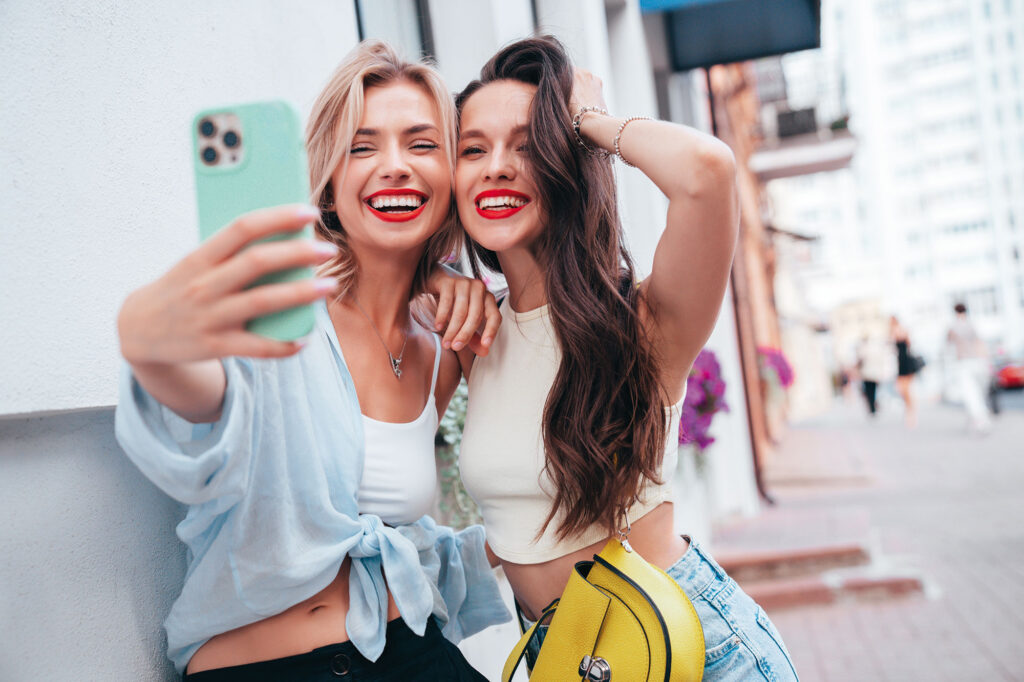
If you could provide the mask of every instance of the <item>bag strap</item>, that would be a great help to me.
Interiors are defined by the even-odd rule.
[[[525,655],[526,650],[530,642],[536,633],[540,623],[538,622],[533,625],[521,638],[515,646],[506,661],[502,673],[502,682],[510,682]]]
[[[560,600],[556,599],[544,610],[538,619],[522,636],[513,648],[504,665],[502,675],[502,682],[510,682],[515,672],[519,666],[531,641],[538,633],[539,627],[544,624],[550,614],[553,614]],[[517,615],[521,615],[517,601],[516,603]],[[522,618],[519,623],[522,624]]]
[[[523,615],[518,599],[513,598],[514,605],[516,613],[517,621],[521,635],[525,634],[527,628],[525,628],[525,623],[527,619]]]

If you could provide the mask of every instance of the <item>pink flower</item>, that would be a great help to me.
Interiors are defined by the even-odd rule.
[[[713,352],[704,348],[696,359],[687,381],[687,392],[681,412],[679,432],[679,444],[694,443],[702,451],[715,440],[708,433],[715,414],[729,409],[724,399],[726,385],[721,376],[721,368]]]
[[[788,388],[793,384],[794,378],[794,374],[791,366],[781,350],[765,346],[757,347],[759,364],[761,367],[762,373],[771,372],[782,388]]]

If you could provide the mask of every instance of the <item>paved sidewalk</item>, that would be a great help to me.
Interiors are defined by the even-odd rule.
[[[917,429],[905,430],[897,415],[882,415],[871,423],[856,404],[838,404],[827,416],[791,427],[766,471],[769,488],[778,503],[757,517],[715,529],[715,552],[803,547],[851,541],[868,543],[878,572],[919,574],[925,581],[925,594],[773,610],[769,613],[785,639],[803,681],[1024,680],[1024,410],[1005,410],[989,436],[980,437],[967,433],[962,412],[947,406],[923,406]]]

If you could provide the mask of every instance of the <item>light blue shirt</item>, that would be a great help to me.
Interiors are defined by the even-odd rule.
[[[345,557],[351,557],[350,606],[345,627],[352,642],[365,657],[376,661],[385,647],[388,586],[407,626],[421,636],[431,615],[438,617],[444,635],[454,643],[489,626],[510,619],[483,549],[483,527],[475,525],[460,532],[436,524],[429,516],[397,528],[386,527],[376,515],[359,515],[356,500],[364,459],[363,428],[356,392],[324,304],[317,305],[317,324],[305,349],[288,359],[225,358],[227,386],[221,419],[213,424],[191,425],[160,404],[137,383],[128,366],[123,369],[115,424],[118,441],[138,468],[167,494],[189,507],[176,532],[188,548],[185,583],[165,622],[169,656],[180,673],[198,648],[212,636],[270,617],[318,593],[334,580]]]

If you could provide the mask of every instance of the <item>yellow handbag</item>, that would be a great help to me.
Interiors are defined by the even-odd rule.
[[[551,620],[530,678],[541,682],[564,682],[568,680],[638,682],[682,682],[699,681],[703,674],[705,647],[702,626],[694,608],[682,588],[662,570],[650,564],[632,550],[627,540],[611,539],[593,560],[576,563],[562,596],[546,609],[538,620],[521,638],[506,661],[502,675],[503,682],[510,682],[539,626]]]

